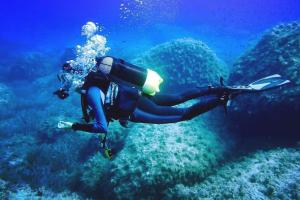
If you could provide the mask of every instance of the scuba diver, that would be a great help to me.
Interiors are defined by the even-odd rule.
[[[102,146],[105,150],[105,154],[108,158],[112,159],[112,152],[105,144],[109,122],[113,120],[118,120],[122,126],[127,127],[127,122],[160,124],[173,123],[189,120],[218,106],[224,106],[225,110],[232,99],[238,95],[244,93],[264,91],[284,85],[290,82],[277,74],[263,78],[245,86],[224,86],[222,77],[220,86],[214,86],[198,87],[187,89],[176,94],[171,94],[159,93],[159,87],[163,80],[157,73],[149,69],[142,68],[117,58],[107,56],[96,59],[96,65],[91,72],[89,72],[80,88],[83,117],[86,123],[74,123],[62,121],[58,123],[58,128],[69,128],[78,131],[84,131],[94,133],[103,133]],[[71,85],[70,80],[67,76],[75,73],[79,74],[83,72],[72,68],[68,63],[63,66],[62,73],[58,76],[63,85],[60,89],[53,93],[63,100],[69,96],[68,91]],[[188,107],[183,108],[173,107],[186,101],[206,96],[203,100],[199,101]],[[89,123],[93,117],[94,123]]]

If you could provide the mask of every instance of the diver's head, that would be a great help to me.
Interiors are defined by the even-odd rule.
[[[105,56],[107,57],[102,57],[96,58],[96,64],[97,70],[101,72],[105,75],[106,75],[110,74],[113,64],[113,58],[111,57]]]

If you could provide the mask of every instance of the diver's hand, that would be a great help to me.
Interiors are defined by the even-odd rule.
[[[61,129],[72,129],[73,123],[72,122],[60,121],[59,121],[57,125],[58,128]]]
[[[65,89],[61,88],[59,89],[53,93],[53,94],[58,96],[60,99],[64,99],[68,97],[69,95],[67,91]]]

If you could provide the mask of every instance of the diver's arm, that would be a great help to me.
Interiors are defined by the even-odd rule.
[[[95,116],[95,122],[92,124],[83,124],[75,123],[72,125],[72,129],[74,130],[78,130],[95,133],[107,133],[108,129],[108,124],[104,111],[103,104],[101,100],[101,90],[97,87],[90,87],[87,92],[87,96],[88,102],[94,112]]]
[[[94,133],[107,133],[107,128],[103,127],[93,124],[84,124],[75,122],[75,123],[64,121],[59,121],[58,124],[58,128],[63,129],[73,129],[74,131],[78,131],[76,130],[82,131]]]
[[[94,112],[95,116],[95,122],[92,124],[84,124],[78,123],[62,122],[64,121],[59,122],[58,127],[61,128],[71,128],[76,131],[78,131],[76,130],[94,133],[107,133],[108,129],[108,124],[104,111],[103,105],[101,99],[101,90],[97,87],[90,87],[87,91],[87,99],[89,104],[92,108]]]
[[[73,123],[72,125],[72,129],[76,131],[78,131],[76,130],[88,132],[95,133],[107,133],[107,126],[106,128],[93,124],[85,124],[77,123]]]

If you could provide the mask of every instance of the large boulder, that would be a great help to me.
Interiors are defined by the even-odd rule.
[[[180,184],[169,190],[166,194],[169,198],[165,199],[213,199],[219,200],[228,199],[243,199],[247,200],[254,199],[260,199],[264,200],[273,199],[281,199],[292,200],[300,198],[300,167],[299,163],[300,155],[299,150],[295,149],[273,149],[275,150],[257,152],[238,161],[233,162],[222,167],[216,174],[209,177],[202,182],[193,186],[187,186]]]
[[[265,136],[270,134],[279,136],[280,140],[289,138],[295,141],[295,137],[299,138],[298,130],[300,129],[299,119],[300,109],[300,33],[300,23],[295,22],[288,24],[281,24],[268,31],[257,44],[239,59],[235,64],[229,79],[232,84],[245,84],[262,77],[277,73],[292,81],[291,85],[283,88],[262,93],[258,95],[252,96],[245,95],[239,98],[232,105],[234,110],[230,115],[234,125],[243,131],[240,132]],[[281,137],[283,132],[286,137]]]
[[[155,69],[164,78],[165,82],[162,87],[177,89],[180,87],[186,87],[199,85],[218,84],[219,78],[221,76],[227,77],[227,72],[226,67],[209,47],[203,42],[192,39],[178,39],[176,40],[159,45],[151,49],[133,61],[134,63],[148,68]]]
[[[118,155],[112,164],[111,175],[112,173],[111,182],[112,186],[117,199],[157,199],[162,197],[164,190],[179,183],[194,183],[199,181],[212,172],[214,168],[224,156],[226,150],[226,146],[216,134],[206,129],[204,123],[197,121],[192,122],[186,122],[174,124],[162,125],[138,125],[131,128],[123,150]]]
[[[111,161],[107,161],[100,153],[90,157],[82,166],[82,171],[80,177],[83,186],[81,189],[90,196],[99,199],[155,199],[162,198],[167,189],[178,184],[185,184],[198,183],[215,170],[216,168],[225,157],[228,147],[228,143],[221,140],[219,136],[206,128],[205,123],[195,119],[193,122],[184,122],[175,124],[161,125],[149,125],[141,124],[131,127],[127,135],[125,131],[124,145],[121,149],[115,153],[115,158]],[[115,132],[108,135],[122,136],[123,132]]]
[[[115,198],[120,199],[149,198],[161,198],[166,189],[179,183],[197,182],[202,179],[214,169],[224,157],[228,143],[223,142],[218,135],[208,127],[204,120],[198,118],[191,121],[165,125],[149,125],[141,124],[131,127],[122,149],[116,156],[110,167],[111,169],[110,173],[111,180],[108,185],[113,188]],[[222,75],[226,77],[227,73],[224,65],[208,47],[203,42],[190,39],[180,39],[159,45],[151,49],[132,61],[137,65],[151,68],[160,73],[165,80],[161,90],[170,89],[185,88],[218,83],[218,77]]]

